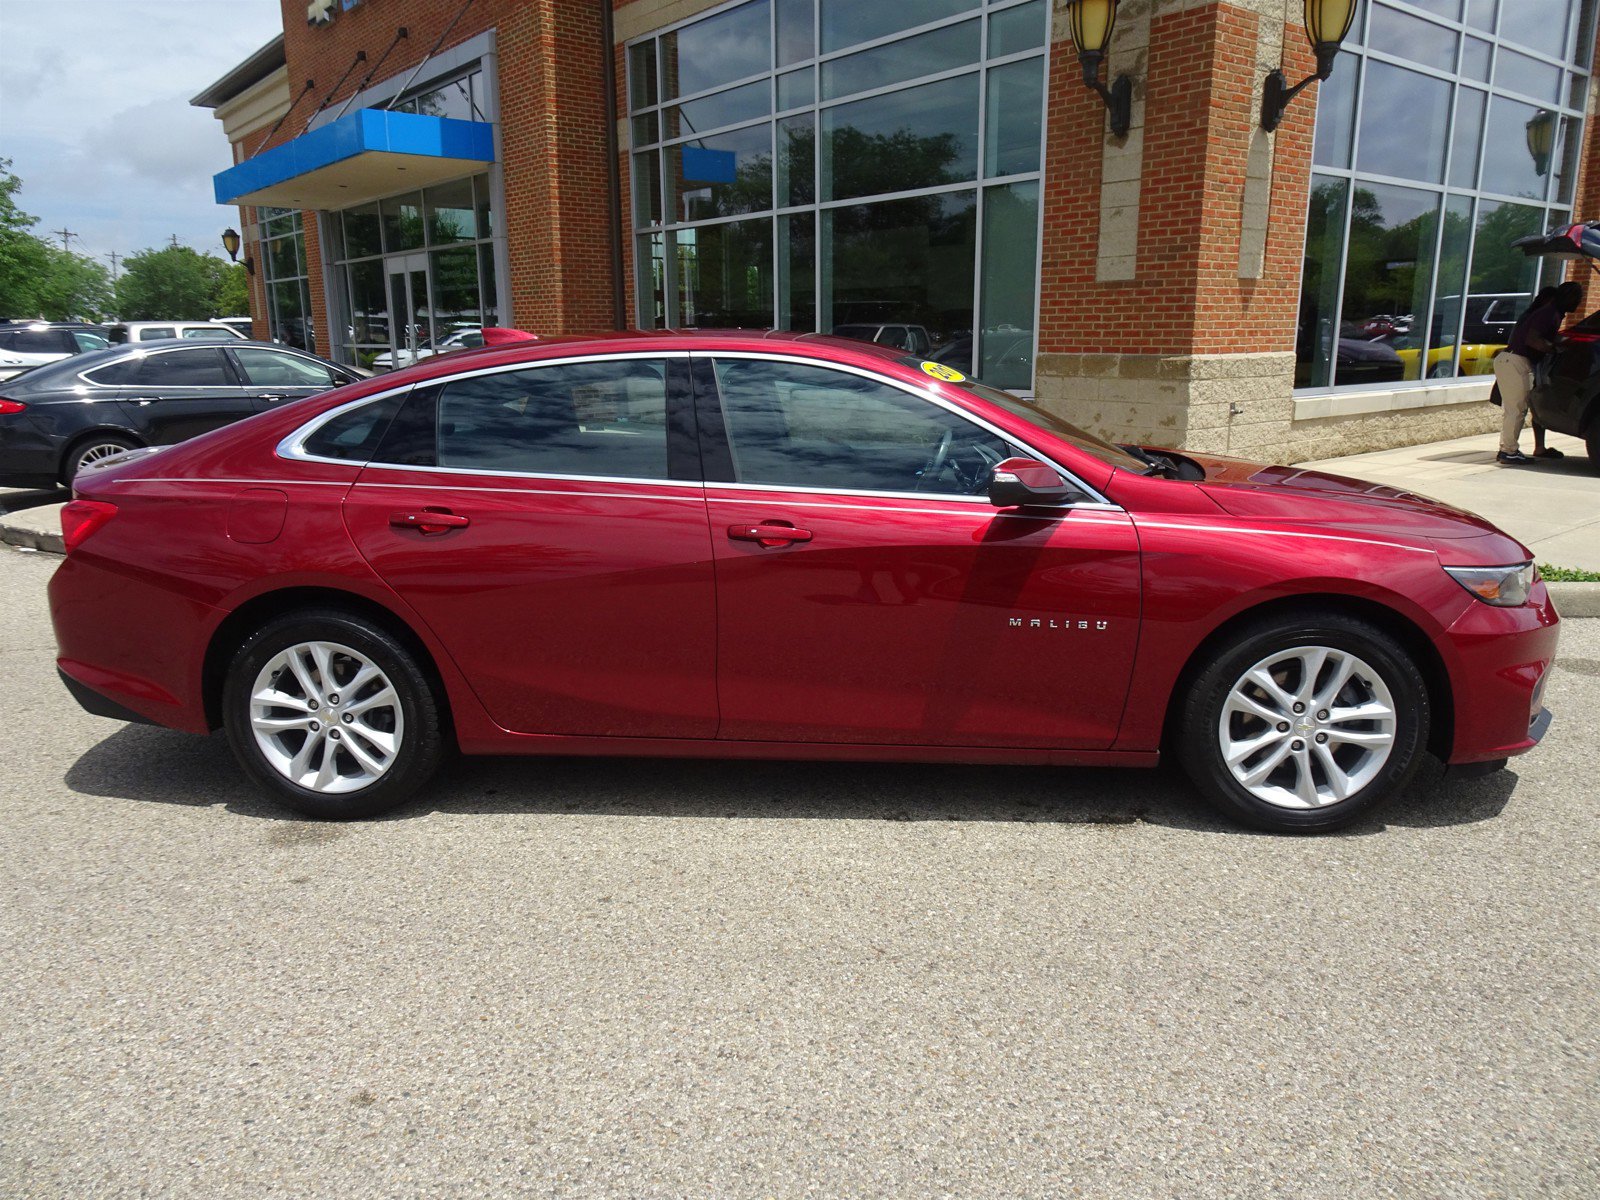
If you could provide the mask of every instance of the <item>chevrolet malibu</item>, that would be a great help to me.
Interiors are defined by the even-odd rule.
[[[1402,789],[1427,753],[1469,772],[1491,771],[1536,745],[1550,719],[1540,700],[1557,641],[1557,615],[1523,545],[1474,516],[1410,494],[1324,474],[1101,441],[1032,404],[895,349],[810,335],[667,334],[527,342],[463,352],[311,397],[166,449],[133,451],[82,470],[63,518],[67,555],[49,589],[63,682],[90,712],[202,734],[222,727],[244,770],[285,805],[316,818],[357,818],[393,809],[424,787],[448,751],[504,755],[644,755],[1149,767],[1170,753],[1223,813],[1261,829],[1302,833],[1339,828]]]

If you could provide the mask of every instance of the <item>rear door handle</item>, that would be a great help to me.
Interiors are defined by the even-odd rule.
[[[398,511],[391,513],[389,520],[391,526],[401,528],[415,528],[426,534],[442,534],[450,530],[469,526],[471,522],[469,517],[444,510],[426,509],[419,511]]]
[[[266,401],[278,401],[284,399],[286,395],[280,394],[258,394],[257,398]]]
[[[810,541],[813,535],[809,530],[798,528],[786,522],[770,522],[733,524],[728,527],[727,534],[731,540],[753,541],[764,547],[771,548],[793,543]]]

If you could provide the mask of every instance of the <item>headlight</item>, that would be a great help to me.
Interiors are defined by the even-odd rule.
[[[1477,598],[1489,604],[1501,607],[1515,607],[1526,603],[1537,575],[1533,562],[1505,566],[1487,567],[1444,567],[1447,573]]]

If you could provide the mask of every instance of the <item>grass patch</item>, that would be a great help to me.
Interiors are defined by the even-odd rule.
[[[1595,571],[1572,568],[1558,567],[1547,564],[1539,564],[1538,570],[1543,579],[1548,582],[1600,582],[1600,571]]]

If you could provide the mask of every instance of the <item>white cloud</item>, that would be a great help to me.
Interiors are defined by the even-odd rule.
[[[237,220],[237,209],[215,205],[210,178],[232,164],[222,124],[187,101],[281,31],[281,6],[273,0],[0,0],[0,42],[6,47],[0,74],[0,156],[12,158],[12,171],[23,180],[19,206],[41,219],[35,233],[66,227],[79,235],[72,248],[101,257],[165,244],[171,235],[201,251],[220,252],[219,231]]]

